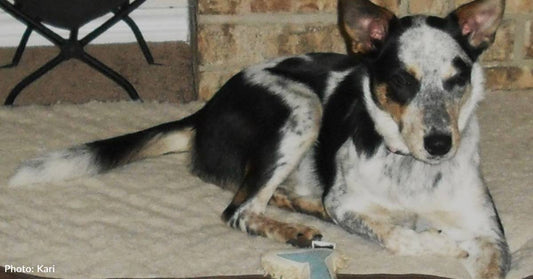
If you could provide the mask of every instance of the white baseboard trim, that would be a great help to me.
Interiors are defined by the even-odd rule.
[[[151,5],[146,8],[139,8],[130,15],[137,24],[146,40],[151,42],[174,41],[185,41],[189,42],[189,30],[188,7],[184,1],[170,2],[172,1],[165,1],[173,6],[165,5]],[[21,37],[26,27],[10,15],[0,10],[0,47],[17,47]],[[98,44],[136,42],[135,38],[130,28],[123,22],[119,22],[97,38],[91,43]],[[93,30],[112,15],[106,15],[87,24],[80,29],[80,38]],[[33,32],[28,43],[29,46],[50,45],[52,44],[39,34]],[[50,27],[63,37],[68,38],[68,31],[58,28]]]

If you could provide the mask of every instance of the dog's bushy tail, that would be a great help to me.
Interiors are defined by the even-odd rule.
[[[197,113],[180,120],[163,124],[137,132],[116,137],[92,142],[62,150],[52,152],[36,158],[31,159],[22,163],[8,182],[10,186],[60,181],[104,172],[116,167],[138,160],[174,152],[183,152],[189,150],[189,142],[198,113]]]

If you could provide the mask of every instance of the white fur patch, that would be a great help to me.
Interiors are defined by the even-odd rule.
[[[293,191],[296,195],[301,196],[310,196],[319,197],[322,195],[323,189],[319,179],[317,176],[316,163],[314,158],[315,154],[314,149],[310,149],[306,154],[300,163],[297,170],[294,175],[296,180]]]
[[[462,131],[466,128],[467,124],[474,113],[477,105],[484,97],[484,85],[485,81],[483,73],[483,69],[479,63],[474,63],[472,68],[471,77],[471,97],[467,101],[462,107],[459,115],[458,124],[459,130]]]
[[[425,18],[420,18],[416,23],[418,26],[411,28],[402,34],[399,39],[399,51],[398,55],[401,61],[408,67],[415,67],[420,73],[422,77],[421,86],[421,91],[429,90],[436,86],[442,89],[442,81],[445,76],[450,75],[454,70],[452,62],[456,57],[460,57],[466,61],[470,61],[467,55],[458,43],[447,33],[438,29],[431,27],[424,23]]]
[[[54,182],[83,176],[96,174],[98,171],[95,165],[93,156],[88,148],[84,146],[81,146],[59,151],[52,152],[36,158],[23,162],[14,175],[9,179],[8,186],[17,186],[31,184]]]

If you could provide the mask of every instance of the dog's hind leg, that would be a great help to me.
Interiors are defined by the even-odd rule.
[[[318,230],[305,226],[280,222],[264,216],[264,211],[275,190],[291,173],[296,167],[304,155],[314,143],[318,134],[321,110],[317,102],[312,99],[310,105],[306,106],[302,105],[299,110],[293,110],[286,123],[279,132],[280,138],[279,140],[263,146],[251,156],[247,164],[245,178],[230,204],[223,213],[222,218],[232,227],[256,235],[260,235],[298,246],[310,246],[312,240],[319,239],[321,236]]]
[[[290,224],[271,219],[263,214],[267,204],[275,190],[279,185],[290,173],[297,162],[298,157],[294,153],[290,160],[285,162],[280,160],[273,164],[263,165],[259,163],[251,163],[248,168],[245,181],[235,195],[232,201],[223,213],[222,218],[226,222],[232,227],[243,231],[253,235],[259,235],[279,241],[303,247],[310,246],[312,240],[319,239],[321,236],[318,230],[306,226],[295,224]]]

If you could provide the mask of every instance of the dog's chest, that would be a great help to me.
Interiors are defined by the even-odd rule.
[[[446,207],[451,200],[455,200],[460,191],[456,169],[452,163],[444,163],[437,166],[425,164],[407,156],[397,155],[389,153],[382,145],[372,157],[357,153],[353,144],[349,140],[341,148],[337,155],[337,175],[335,184],[331,190],[330,195],[340,203],[345,210],[364,211],[369,207],[378,206],[389,210],[418,212],[433,211],[437,208]]]

